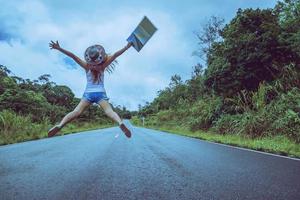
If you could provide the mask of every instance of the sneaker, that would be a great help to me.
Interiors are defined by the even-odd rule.
[[[131,136],[131,131],[122,123],[120,126],[120,128],[125,134],[129,139]]]
[[[48,131],[48,137],[51,137],[58,133],[61,129],[61,127],[57,125],[53,127]]]

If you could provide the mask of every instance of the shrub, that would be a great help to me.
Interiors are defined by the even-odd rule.
[[[235,134],[248,136],[253,137],[251,138],[265,136],[269,134],[269,128],[272,122],[265,112],[263,111],[258,112],[254,111],[249,111],[247,112],[242,113],[244,114],[229,115],[227,114],[223,115],[214,123],[213,130],[220,134]]]
[[[35,139],[43,137],[46,133],[46,131],[49,127],[49,120],[45,118],[44,118],[42,123],[36,124],[38,123],[33,123],[30,117],[31,116],[22,116],[18,115],[12,111],[8,110],[4,110],[0,112],[0,136],[2,143],[6,144],[11,143],[27,140],[34,138]]]
[[[164,110],[157,113],[157,120],[162,123],[167,121],[171,121],[175,119],[176,119],[176,115],[174,111],[170,110]]]
[[[261,112],[250,111],[243,114],[241,120],[239,124],[239,129],[238,134],[241,134],[249,136],[254,138],[255,137],[259,137],[268,135],[268,130],[270,126],[271,121],[269,120],[268,115],[264,112],[263,111]]]
[[[220,116],[222,103],[220,98],[216,96],[212,96],[203,98],[198,100],[191,108],[189,112],[190,113],[189,120],[190,129],[193,130],[202,129],[206,130],[210,128],[213,122],[214,121]]]
[[[133,116],[131,119],[131,123],[135,125],[140,126],[142,125],[142,120],[137,116]]]
[[[239,132],[240,120],[241,122],[242,115],[235,115],[223,114],[225,115],[221,115],[221,116],[218,120],[214,122],[213,130],[218,133],[221,134],[237,134],[235,133]]]
[[[251,110],[247,111],[242,114],[230,115],[226,114],[221,116],[214,124],[214,130],[221,134],[232,133],[246,135],[253,137],[257,137],[271,135],[285,135],[299,143],[300,141],[300,91],[298,88],[294,88],[285,94],[281,94],[278,98],[274,100],[270,103],[264,106],[264,102],[260,100],[262,96],[256,101],[260,103],[258,103],[255,110]]]
[[[281,94],[281,95],[277,100],[272,102],[266,109],[270,116],[273,116],[274,120],[271,127],[270,126],[271,130],[274,134],[284,134],[293,139],[297,141],[295,142],[300,142],[300,90],[297,88],[293,88],[292,90],[285,94]]]

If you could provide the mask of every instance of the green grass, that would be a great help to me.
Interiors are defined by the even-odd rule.
[[[22,132],[22,129],[15,132],[6,133],[0,132],[0,145],[3,145],[17,143],[22,142],[39,139],[43,138],[47,138],[47,131],[48,131],[50,127],[49,125],[45,127],[45,126],[33,124],[32,126],[37,128],[36,129],[32,128],[33,132],[31,133],[26,132],[28,131]],[[69,124],[60,131],[57,135],[65,135],[79,132],[93,130],[106,128],[111,127],[114,125],[112,124],[107,124],[87,123],[72,123],[70,124]],[[28,129],[27,127],[24,129]]]
[[[251,138],[239,135],[232,134],[228,134],[222,135],[210,132],[198,131],[194,131],[196,132],[191,131],[186,128],[179,127],[174,125],[172,127],[167,125],[159,125],[161,126],[153,125],[147,125],[144,127],[176,134],[191,137],[209,141],[219,143],[240,147],[261,151],[266,152],[292,157],[300,158],[300,145],[292,141],[285,136],[278,135],[278,136],[258,138]],[[137,120],[133,118],[132,123],[137,126],[141,126],[141,123],[137,122]]]
[[[0,112],[0,145],[3,145],[39,139],[47,137],[47,132],[52,126],[48,120],[46,119],[39,123],[32,123],[30,116],[20,116],[13,112],[5,110],[5,111]],[[72,122],[62,129],[60,135],[64,135],[84,131],[98,129],[105,128],[113,126],[113,124],[107,121],[103,121],[101,122]]]
[[[63,129],[62,130],[60,135],[64,135],[74,133],[85,131],[100,129],[109,128],[109,127],[113,127],[114,125],[110,123],[108,124],[89,123],[88,123],[83,123],[79,124],[69,124]]]

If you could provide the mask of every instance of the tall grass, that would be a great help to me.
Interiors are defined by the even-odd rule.
[[[0,144],[7,144],[34,139],[38,139],[46,136],[47,132],[46,132],[50,125],[49,124],[49,120],[46,119],[42,120],[42,122],[38,124],[37,123],[33,123],[30,116],[20,116],[13,112],[8,110],[3,110],[5,111],[0,112]]]
[[[4,110],[0,112],[0,145],[10,144],[20,142],[37,139],[43,138],[47,137],[47,132],[52,125],[47,118],[42,119],[40,123],[36,123],[32,122],[31,116],[23,116],[19,115],[12,111],[8,110]],[[82,122],[76,121],[69,124],[62,130],[60,134],[66,134],[95,129],[110,127],[114,125],[110,122],[104,121],[100,121]]]

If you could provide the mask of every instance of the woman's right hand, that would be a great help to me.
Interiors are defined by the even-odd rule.
[[[132,45],[133,47],[133,42],[128,42],[126,46],[127,49],[131,47]]]
[[[50,49],[55,49],[59,50],[61,48],[58,42],[59,41],[53,42],[51,39],[51,42],[49,44]]]

